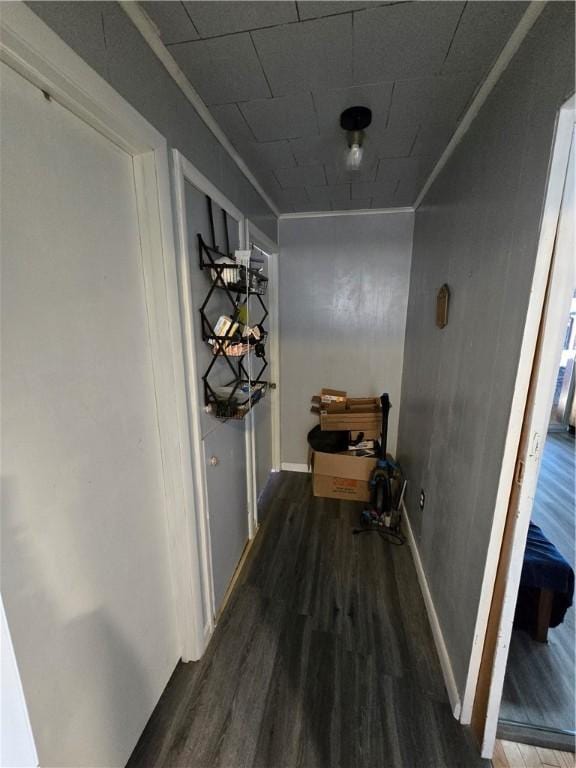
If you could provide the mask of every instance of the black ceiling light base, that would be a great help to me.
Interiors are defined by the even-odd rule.
[[[354,106],[343,111],[340,117],[340,124],[342,129],[348,132],[355,132],[365,130],[371,123],[372,117],[372,113],[369,108],[361,106]]]

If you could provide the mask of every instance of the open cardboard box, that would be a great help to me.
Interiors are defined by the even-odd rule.
[[[369,479],[372,471],[376,465],[377,459],[351,456],[344,454],[313,452],[311,460],[313,475],[313,490],[314,496],[357,501],[370,501]]]

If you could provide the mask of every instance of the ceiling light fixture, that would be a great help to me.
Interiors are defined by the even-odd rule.
[[[340,117],[340,124],[342,129],[346,132],[347,148],[345,162],[348,171],[359,171],[363,157],[364,130],[371,124],[372,114],[370,108],[359,106],[354,106],[343,111]]]

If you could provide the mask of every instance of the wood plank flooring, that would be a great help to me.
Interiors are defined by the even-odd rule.
[[[562,730],[574,731],[576,727],[575,704],[575,609],[572,605],[562,625],[549,630],[547,645],[534,641],[528,633],[518,630],[513,631],[500,714],[501,719]],[[555,545],[574,568],[575,564],[575,503],[574,494],[575,472],[574,438],[567,433],[550,433],[547,437],[537,489],[532,519]]]
[[[261,511],[262,525],[202,661],[178,665],[128,764],[129,768],[217,768],[316,768],[379,768],[474,768],[490,764],[481,760],[466,731],[452,716],[408,546],[396,547],[374,534],[351,535],[361,507],[354,503],[312,498],[310,475],[279,472],[270,482]]]
[[[574,754],[567,752],[538,747],[502,740],[497,740],[492,763],[493,768],[575,768]]]

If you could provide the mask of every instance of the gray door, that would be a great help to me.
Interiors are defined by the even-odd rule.
[[[245,425],[243,421],[221,422],[204,410],[204,392],[201,379],[199,383],[200,401],[196,405],[201,415],[202,448],[206,482],[206,502],[208,510],[215,605],[217,614],[248,538],[248,514],[246,476]],[[212,351],[202,339],[199,310],[210,287],[210,277],[207,270],[200,270],[197,237],[199,233],[209,245],[211,240],[207,200],[205,194],[186,181],[185,188],[191,283],[191,302],[194,314],[195,344],[198,377],[202,376],[212,358]],[[232,307],[224,291],[216,292],[210,303],[210,320],[214,324],[220,314],[230,315]],[[216,242],[224,252],[226,240],[222,210],[213,202],[213,214]],[[228,241],[231,252],[239,247],[239,223],[228,216]],[[225,384],[231,377],[224,365],[216,365],[211,382]]]

